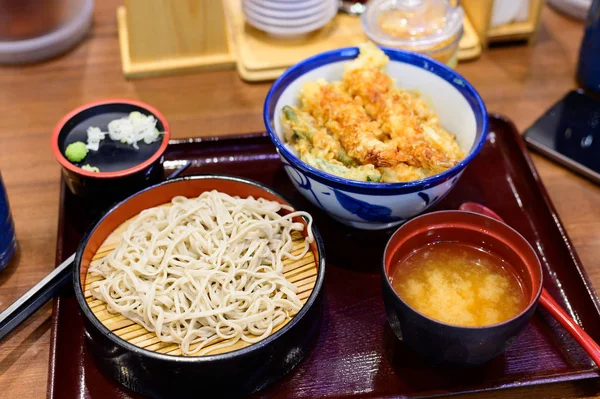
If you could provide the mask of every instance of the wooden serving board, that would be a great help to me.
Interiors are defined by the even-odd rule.
[[[109,312],[105,303],[92,297],[89,288],[93,282],[102,280],[104,277],[92,275],[88,269],[84,286],[86,301],[94,314],[104,326],[121,338],[141,348],[165,354],[176,355],[183,355],[178,344],[160,341],[156,334],[139,325],[120,314]],[[312,292],[317,276],[317,266],[313,252],[309,251],[304,257],[298,260],[285,259],[283,273],[286,279],[295,285],[298,289],[297,293],[301,302],[305,303]],[[97,264],[112,251],[117,247],[121,239],[122,234],[127,228],[134,217],[125,222],[109,235],[93,257],[91,265]],[[233,345],[223,348],[217,348],[207,351],[206,355],[211,355],[233,351],[251,345],[250,343],[240,340]],[[304,238],[301,233],[295,231],[292,235],[294,242],[291,253],[296,256],[301,253],[304,247]],[[293,318],[289,317],[285,322],[273,329],[272,334],[289,322]],[[207,348],[222,343],[221,339],[206,347]]]
[[[177,4],[156,0],[149,3],[143,0],[126,0],[125,5],[117,8],[117,17],[122,66],[125,77],[130,79],[193,71],[236,67],[241,78],[247,81],[263,81],[276,79],[289,67],[315,54],[342,47],[355,46],[368,40],[362,29],[360,18],[340,13],[326,26],[301,38],[284,40],[275,38],[247,24],[242,11],[242,0],[223,0],[223,7],[211,7],[210,1],[191,0]],[[465,15],[463,36],[459,42],[458,60],[466,60],[478,58],[482,48],[477,33]],[[164,23],[159,25],[145,23],[156,19],[157,14]],[[211,20],[212,24],[201,23],[205,20]],[[188,11],[197,8],[196,12]]]

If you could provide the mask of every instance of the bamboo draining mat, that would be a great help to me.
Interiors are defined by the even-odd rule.
[[[241,4],[242,0],[225,0],[225,12],[228,22],[238,74],[246,81],[260,81],[277,79],[288,67],[309,57],[322,52],[338,48],[358,45],[368,40],[361,27],[360,18],[340,13],[326,26],[301,38],[286,40],[276,39],[246,23],[244,18]],[[477,35],[469,20],[465,17],[464,28],[464,34],[459,44],[458,60],[465,60],[478,57],[481,52],[481,46]]]
[[[161,342],[154,333],[147,330],[139,325],[119,314],[108,312],[105,303],[92,297],[89,290],[91,282],[102,280],[101,276],[92,276],[88,271],[85,282],[85,298],[94,315],[110,330],[121,338],[139,347],[160,353],[172,355],[182,355],[178,345],[174,343]],[[298,288],[298,295],[302,303],[305,303],[312,292],[317,278],[317,265],[313,252],[309,251],[302,259],[294,261],[289,259],[284,262],[283,275]],[[91,264],[93,265],[100,261],[117,246],[121,238],[121,234],[125,230],[132,219],[129,219],[109,235],[93,257]],[[241,340],[234,345],[224,348],[218,348],[206,354],[215,354],[233,351],[251,345]],[[299,233],[293,233],[294,243],[292,254],[296,255],[300,253],[304,246],[304,237]],[[292,318],[288,318],[285,322],[273,330],[272,334],[289,322]],[[223,342],[217,341],[213,345]]]

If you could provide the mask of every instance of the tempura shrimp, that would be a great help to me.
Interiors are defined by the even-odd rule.
[[[435,170],[440,168],[444,169],[455,165],[463,156],[462,151],[451,134],[439,127],[437,115],[421,99],[407,91],[397,89],[392,79],[384,72],[379,64],[365,67],[364,63],[351,62],[346,65],[343,81],[349,95],[362,100],[362,106],[369,117],[378,122],[383,133],[391,138],[398,148],[399,153],[405,154],[407,163],[413,166]]]

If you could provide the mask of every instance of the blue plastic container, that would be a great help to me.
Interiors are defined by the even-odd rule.
[[[14,225],[11,214],[7,194],[3,183],[1,173],[0,175],[0,270],[7,266],[15,252],[17,244]]]
[[[586,22],[584,36],[581,44],[577,77],[578,82],[583,88],[600,94],[600,0],[594,0],[589,10],[588,18]]]

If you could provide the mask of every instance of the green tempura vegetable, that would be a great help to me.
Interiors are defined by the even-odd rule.
[[[338,164],[307,152],[301,155],[302,160],[312,166],[329,173],[335,175],[349,179],[363,181],[377,182],[381,181],[381,173],[371,165],[369,166],[364,165],[355,167],[348,167],[342,164]]]
[[[65,155],[68,160],[72,162],[79,162],[83,160],[87,156],[88,150],[85,143],[81,142],[82,141],[78,141],[68,145],[65,151]]]
[[[349,156],[346,151],[342,148],[340,148],[337,155],[337,159],[341,162],[347,166],[352,167],[359,166],[359,163]]]
[[[316,130],[311,121],[305,114],[298,114],[293,107],[289,106],[284,106],[283,111],[285,120],[292,122],[292,129],[294,134],[300,139],[311,140]]]
[[[292,107],[288,106],[284,106],[283,109],[283,111],[285,118],[291,121],[295,121],[297,120],[297,116],[295,111]]]

